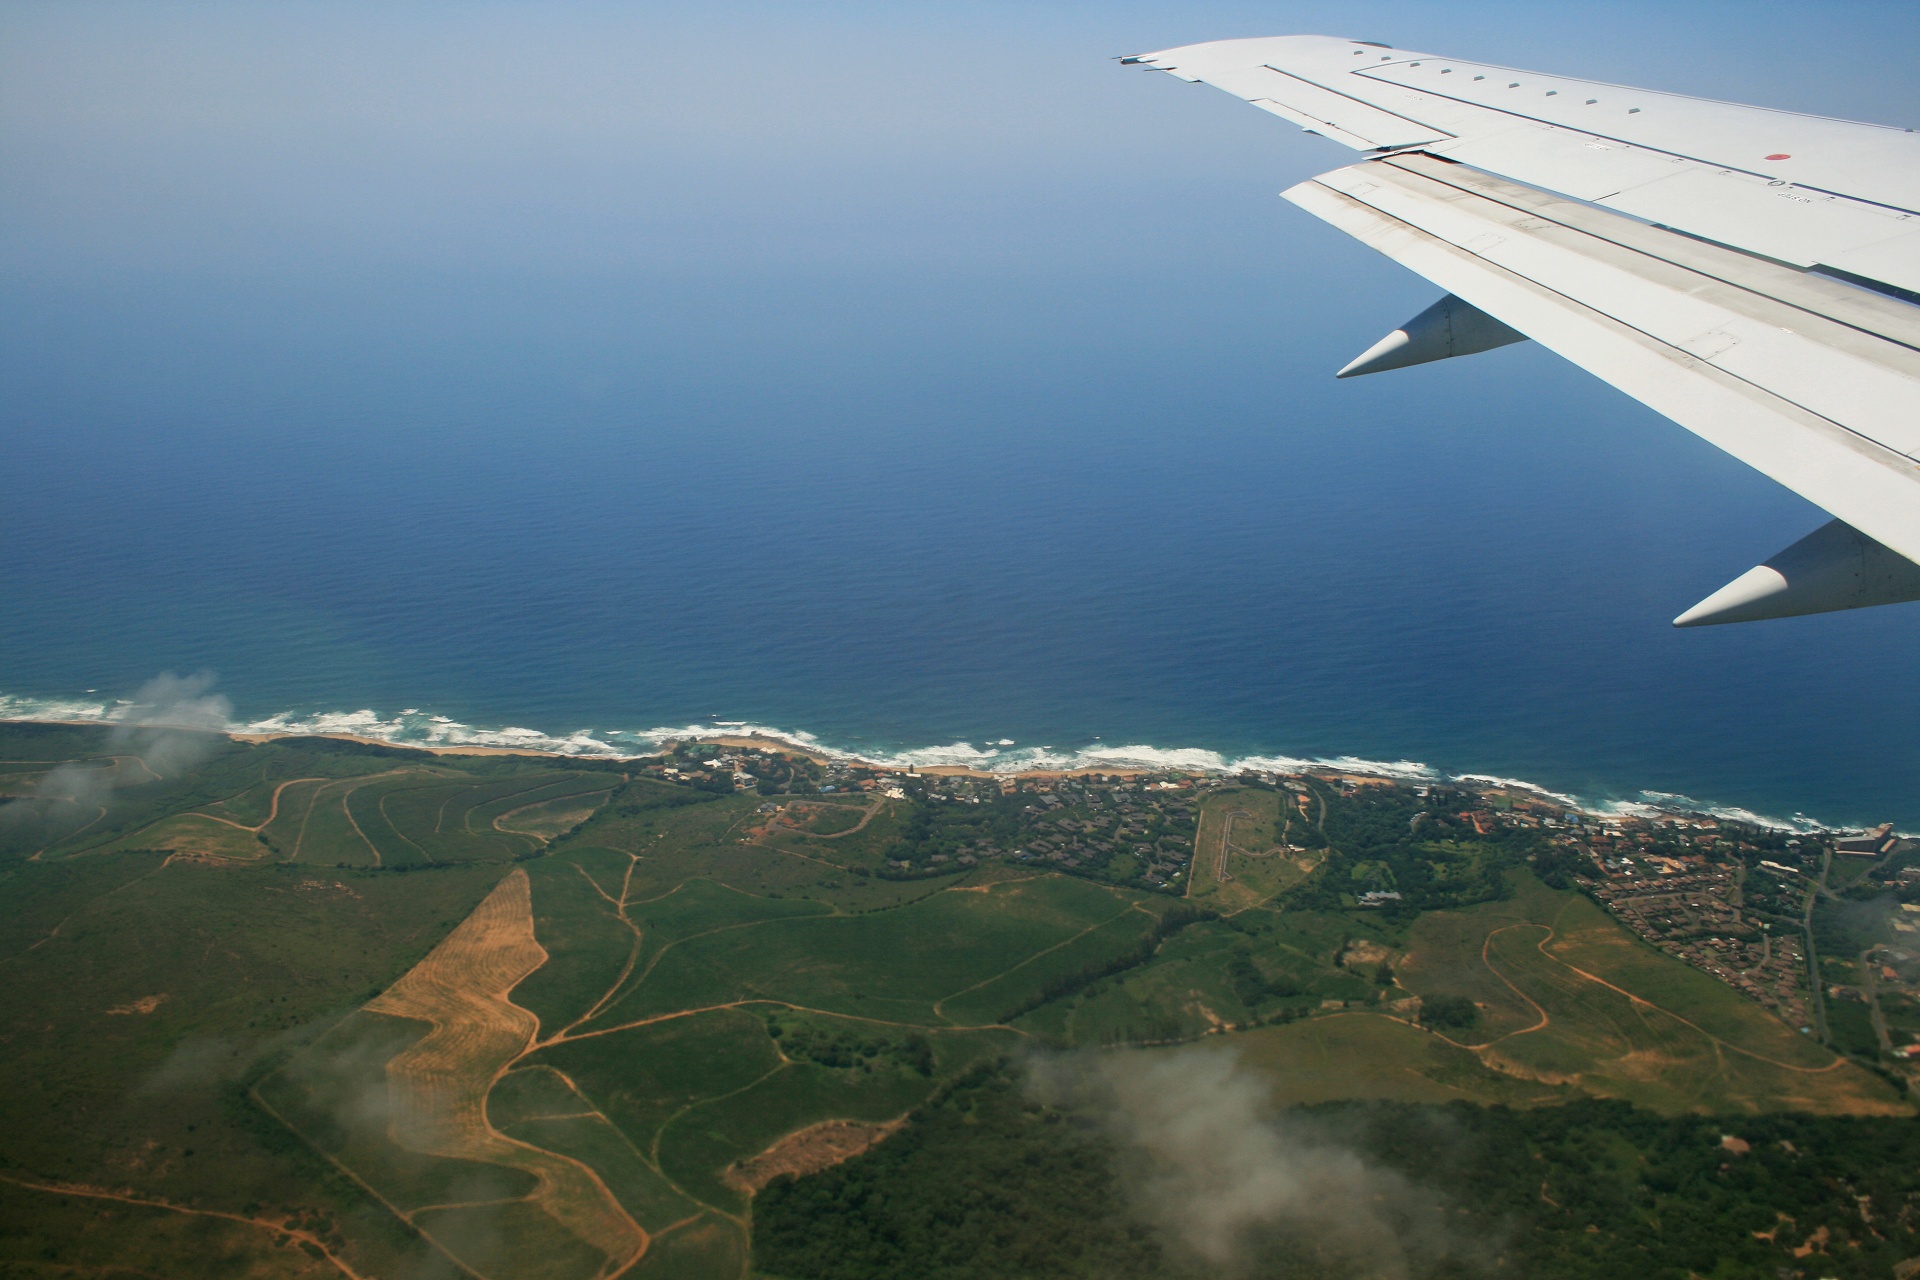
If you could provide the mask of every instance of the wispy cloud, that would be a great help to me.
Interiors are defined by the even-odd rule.
[[[126,759],[69,763],[57,766],[40,779],[31,798],[0,806],[0,819],[14,824],[53,819],[66,804],[86,809],[105,808],[119,788],[180,776],[207,759],[217,748],[233,711],[229,699],[211,691],[217,678],[209,671],[182,676],[167,672],[144,683],[132,698],[109,712],[108,752]]]
[[[1438,1196],[1368,1158],[1321,1123],[1277,1110],[1269,1100],[1270,1081],[1244,1066],[1234,1048],[1193,1047],[1170,1052],[1091,1053],[1036,1057],[1030,1064],[1030,1087],[1040,1099],[1098,1117],[1122,1150],[1122,1171],[1141,1215],[1156,1226],[1170,1249],[1217,1275],[1265,1274],[1276,1258],[1288,1260],[1287,1274],[1401,1280],[1444,1258],[1468,1266],[1474,1251],[1449,1236]]]
[[[233,706],[226,696],[211,692],[217,678],[212,673],[203,671],[185,677],[166,672],[145,683],[130,702],[109,715],[115,725],[109,740],[113,750],[135,753],[153,773],[166,777],[183,772],[208,757],[219,741],[215,736],[229,725]]]

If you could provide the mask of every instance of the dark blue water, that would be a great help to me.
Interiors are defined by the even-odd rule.
[[[1521,348],[1373,382],[1333,383],[1325,370],[1353,342],[1285,348],[1262,337],[1276,316],[1339,284],[1312,263],[1273,257],[1252,280],[1203,279],[1182,297],[1106,280],[1052,281],[1041,299],[1005,280],[781,275],[523,282],[440,278],[274,285],[153,278],[56,291],[15,283],[6,339],[7,487],[0,572],[0,688],[12,695],[123,694],[159,670],[215,670],[243,721],[283,712],[421,709],[473,725],[611,732],[726,718],[808,732],[841,747],[893,750],[1014,739],[1021,748],[1146,745],[1243,755],[1354,756],[1513,776],[1596,797],[1665,791],[1769,813],[1916,821],[1912,607],[1680,634],[1665,619],[1820,518],[1786,494],[1537,350]]]

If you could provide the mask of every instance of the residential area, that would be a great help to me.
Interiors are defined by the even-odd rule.
[[[1697,813],[1651,811],[1607,816],[1582,812],[1552,797],[1506,785],[1416,785],[1324,769],[1297,774],[1099,773],[995,775],[954,768],[891,768],[856,761],[798,756],[768,746],[685,744],[647,771],[670,781],[762,793],[768,826],[819,830],[825,810],[884,799],[917,801],[929,814],[884,863],[883,876],[929,875],[995,860],[1049,865],[1064,872],[1191,897],[1201,808],[1215,792],[1253,785],[1279,792],[1298,832],[1326,822],[1325,801],[1395,791],[1425,806],[1414,821],[1435,820],[1476,839],[1516,838],[1551,881],[1586,892],[1646,942],[1732,987],[1794,1027],[1888,1066],[1910,1060],[1920,1070],[1920,864],[1920,846],[1883,827],[1858,833],[1794,832]],[[1406,906],[1399,886],[1382,882],[1356,886],[1343,898],[1348,907],[1394,909]]]

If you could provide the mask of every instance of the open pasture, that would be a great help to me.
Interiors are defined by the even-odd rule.
[[[506,997],[514,985],[546,959],[534,936],[527,876],[516,868],[436,948],[366,1007],[363,1016],[420,1027],[424,1034],[395,1032],[397,1048],[383,1059],[371,1053],[352,1060],[356,1070],[327,1069],[324,1059],[310,1053],[289,1074],[289,1081],[309,1081],[304,1097],[312,1098],[358,1074],[361,1113],[380,1116],[379,1127],[336,1123],[346,1138],[329,1154],[371,1186],[425,1157],[435,1168],[480,1166],[486,1171],[447,1188],[423,1206],[392,1202],[405,1220],[453,1258],[481,1274],[548,1275],[567,1280],[616,1272],[644,1251],[648,1238],[596,1175],[575,1159],[505,1137],[489,1123],[485,1104],[496,1077],[529,1046],[536,1020]],[[530,1180],[520,1192],[503,1196],[497,1183],[518,1177]],[[490,1242],[514,1236],[511,1254],[494,1257]],[[494,1229],[476,1234],[473,1221],[491,1222]]]
[[[637,779],[625,786],[583,826],[554,843],[555,853],[595,847],[640,857],[631,879],[635,898],[657,897],[692,879],[704,879],[767,900],[805,899],[850,912],[886,909],[920,899],[956,882],[981,874],[957,867],[950,876],[890,880],[874,873],[883,864],[881,854],[898,823],[888,815],[898,802],[888,802],[871,824],[844,840],[816,841],[764,836],[766,799],[749,794],[714,797],[647,779]]]
[[[276,1118],[345,1170],[405,1222],[427,1207],[480,1200],[522,1199],[533,1192],[539,1179],[532,1172],[492,1162],[420,1152],[393,1140],[392,1124],[410,1118],[395,1111],[402,1099],[390,1090],[387,1063],[416,1046],[431,1028],[416,1021],[360,1011],[345,1020],[254,1087],[257,1097]]]
[[[556,767],[539,761],[427,756],[422,753],[303,739],[242,744],[211,734],[194,765],[163,777],[139,754],[140,740],[123,743],[104,730],[39,734],[34,726],[6,726],[0,735],[16,756],[0,762],[0,800],[18,797],[0,828],[0,856],[47,859],[144,849],[231,860],[279,859],[319,865],[388,867],[523,858],[587,819],[624,783],[624,774],[601,767]],[[75,751],[64,760],[51,753],[56,745]]]
[[[23,797],[31,797],[38,791],[41,780],[45,777],[51,766],[35,762],[0,761],[0,799]]]
[[[271,859],[272,851],[253,831],[228,821],[195,812],[168,816],[100,848],[89,850],[90,854],[112,853],[128,850],[149,850],[210,859],[249,862]]]
[[[513,1000],[536,1015],[543,1039],[586,1016],[615,989],[636,958],[642,938],[634,924],[622,914],[622,900],[632,892],[632,872],[639,863],[633,856],[593,846],[576,846],[561,854],[525,864],[530,880],[536,934],[547,953],[547,961],[515,987]]]
[[[845,836],[861,829],[880,811],[886,801],[876,798],[867,802],[811,799],[794,799],[779,803],[775,813],[768,815],[762,824],[770,834],[800,835],[832,839]]]
[[[1142,907],[1126,903],[1109,916],[1004,970],[935,1002],[934,1010],[943,1020],[963,1026],[988,1024],[1012,1015],[1032,1001],[1036,992],[1044,992],[1067,979],[1097,969],[1148,944],[1156,915]]]
[[[700,1102],[740,1091],[780,1068],[783,1060],[760,1015],[749,1009],[726,1008],[685,1014],[605,1034],[586,1036],[540,1048],[515,1069],[548,1068],[558,1074],[651,1158],[660,1130],[670,1119]]]
[[[299,779],[277,779],[264,776],[239,791],[202,806],[197,810],[198,814],[258,832],[275,816],[279,799],[285,789]]]
[[[505,828],[497,822],[508,814],[559,802],[564,813],[577,814],[567,825],[583,820],[609,793],[607,776],[543,770],[497,778],[444,777],[425,770],[350,786],[340,800],[353,828],[375,852],[396,863],[507,860],[528,855],[546,842],[539,831]]]
[[[1701,1033],[1796,1067],[1817,1069],[1832,1062],[1832,1055],[1812,1040],[1705,973],[1666,957],[1616,925],[1610,916],[1588,899],[1576,897],[1552,920],[1556,936],[1545,944],[1545,951],[1561,964],[1625,989],[1662,1010],[1697,1027]]]
[[[755,999],[778,1000],[850,1014],[939,1025],[934,1005],[1022,967],[1039,955],[1130,911],[1136,897],[1060,876],[997,882],[985,892],[946,890],[893,910],[848,916],[821,913],[702,932],[662,950],[588,1026],[599,1029],[679,1009]],[[1115,952],[1130,944],[1138,934],[1113,941]]]
[[[437,765],[410,765],[355,777],[291,782],[280,792],[275,816],[260,829],[280,855],[292,861],[383,866],[427,865],[450,862],[507,861],[535,852],[548,840],[540,829],[541,814],[566,813],[569,827],[585,820],[612,793],[607,774],[540,769],[499,777],[477,777]],[[532,825],[515,828],[495,824],[496,820],[524,809],[532,813]]]
[[[597,1179],[576,1163],[536,1147],[507,1140],[487,1121],[486,1097],[498,1075],[530,1046],[538,1021],[507,998],[513,987],[547,959],[535,938],[527,875],[517,867],[434,951],[366,1007],[369,1012],[426,1022],[431,1031],[386,1061],[387,1090],[393,1109],[387,1130],[395,1144],[418,1154],[490,1163],[533,1173],[537,1183],[526,1199],[550,1224],[527,1216],[528,1231],[562,1228],[600,1256],[608,1270],[617,1270],[645,1249],[646,1237]]]
[[[1271,1095],[1277,1105],[1302,1105],[1344,1099],[1375,1099],[1423,1103],[1462,1100],[1485,1104],[1531,1105],[1565,1100],[1575,1095],[1572,1090],[1491,1070],[1472,1051],[1454,1046],[1404,1022],[1362,1011],[1308,1019],[1281,1026],[1263,1027],[1232,1038],[1245,1063],[1263,1073],[1271,1083]]]
[[[546,799],[537,799],[508,810],[494,819],[494,827],[506,833],[530,836],[542,841],[550,841],[585,822],[604,803],[613,788],[605,787],[594,790],[565,792]]]
[[[1906,1113],[1910,1110],[1883,1082],[1804,1038],[1729,988],[1638,941],[1584,897],[1548,889],[1522,874],[1514,898],[1461,911],[1424,914],[1410,930],[1410,953],[1398,972],[1401,984],[1424,996],[1467,995],[1481,1007],[1478,1026],[1444,1033],[1497,1070],[1554,1085],[1568,1085],[1663,1111],[1805,1109],[1845,1114]]]
[[[576,1114],[530,1118],[502,1130],[510,1138],[575,1161],[591,1169],[623,1209],[649,1236],[707,1211],[679,1191],[637,1149],[631,1139],[581,1099],[575,1097]]]

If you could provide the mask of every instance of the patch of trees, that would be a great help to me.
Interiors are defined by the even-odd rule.
[[[930,862],[936,854],[956,858],[963,845],[1011,848],[1020,841],[1026,824],[1022,810],[1025,797],[1000,794],[976,804],[953,801],[918,800],[911,809],[897,838],[884,850],[885,859],[909,863],[909,869],[885,868],[879,873],[886,878],[916,878],[938,864],[941,875],[955,868]]]
[[[1466,996],[1442,994],[1423,998],[1419,1018],[1422,1023],[1429,1027],[1445,1029],[1461,1029],[1473,1027],[1479,1020],[1480,1014],[1477,1004]]]
[[[423,762],[440,763],[442,759],[423,749],[383,745],[319,736],[291,736],[272,740],[270,748],[277,751],[291,750],[317,756],[348,756],[385,759],[401,758]],[[461,763],[468,763],[463,757]]]
[[[778,1042],[785,1057],[834,1069],[871,1072],[880,1066],[897,1066],[929,1078],[934,1070],[934,1052],[930,1038],[919,1030],[896,1036],[855,1029],[844,1024],[832,1025],[808,1021],[784,1022],[776,1015],[768,1019],[768,1033]]]
[[[1572,890],[1575,886],[1573,876],[1592,871],[1592,863],[1588,857],[1575,848],[1548,845],[1534,854],[1532,863],[1535,873],[1548,887],[1559,890]]]
[[[1825,1004],[1827,1027],[1833,1046],[1844,1053],[1873,1060],[1879,1058],[1879,1041],[1873,1025],[1869,1007],[1862,1000],[1830,999]]]
[[[663,810],[710,802],[714,798],[710,789],[701,789],[642,778],[627,783],[617,794],[608,807],[608,812],[616,816],[631,817],[650,810]],[[730,781],[726,793],[733,793]]]
[[[1109,1146],[1097,1130],[1028,1099],[1010,1068],[993,1066],[977,1071],[916,1114],[907,1128],[863,1155],[816,1176],[776,1181],[760,1193],[754,1205],[753,1271],[801,1280],[891,1280],[911,1276],[937,1276],[944,1280],[1008,1280],[1071,1277],[1140,1280],[1161,1276],[1162,1248],[1125,1200]]]
[[[1846,1280],[1884,1280],[1920,1248],[1920,1120],[1790,1114],[1661,1116],[1617,1101],[1583,1100],[1532,1109],[1338,1102],[1289,1112],[1292,1126],[1385,1172],[1380,1186],[1399,1186],[1408,1280],[1479,1277],[1495,1280],[1685,1280],[1689,1277],[1833,1276]],[[1004,1063],[975,1072],[914,1116],[903,1132],[833,1170],[768,1186],[754,1206],[754,1269],[796,1280],[870,1280],[911,1274],[970,1280],[1100,1276],[1128,1280],[1184,1280],[1215,1272],[1186,1262],[1149,1228],[1124,1170],[1139,1163],[1110,1139],[1098,1118],[1054,1111],[1029,1099],[1014,1068]],[[1352,1276],[1322,1252],[1310,1225],[1285,1239],[1250,1238],[1243,1278]]]
[[[1533,830],[1500,828],[1485,836],[1457,816],[1471,800],[1460,793],[1440,791],[1421,797],[1401,787],[1363,787],[1353,795],[1328,798],[1324,832],[1331,850],[1311,877],[1285,895],[1288,909],[1338,911],[1350,905],[1345,898],[1363,887],[1390,888],[1402,896],[1378,909],[1390,922],[1410,920],[1422,911],[1456,908],[1507,897],[1513,892],[1503,870],[1548,847]],[[1353,872],[1364,863],[1374,868],[1366,886],[1355,883]]]
[[[1878,901],[1859,902],[1844,900],[1838,902],[1823,900],[1816,903],[1812,918],[1812,927],[1815,943],[1822,954],[1851,957],[1892,935],[1886,921],[1897,909],[1889,894]]]

